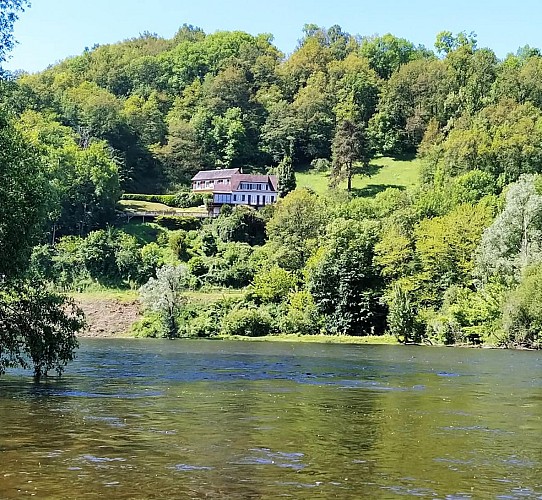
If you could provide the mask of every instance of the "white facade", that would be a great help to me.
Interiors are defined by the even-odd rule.
[[[261,175],[241,174],[238,169],[232,169],[228,170],[200,171],[192,180],[193,192],[207,192],[213,194],[213,206],[212,210],[213,214],[218,214],[221,206],[225,204],[234,205],[244,205],[256,208],[260,208],[273,203],[277,201],[278,194],[276,190],[277,180],[275,176],[267,175]]]

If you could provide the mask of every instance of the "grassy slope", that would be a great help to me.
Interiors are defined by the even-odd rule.
[[[354,194],[359,196],[370,197],[390,187],[404,188],[413,186],[417,184],[421,163],[419,159],[405,160],[398,160],[386,157],[381,157],[373,160],[370,165],[369,175],[358,175],[354,176],[352,184]],[[328,173],[314,173],[310,172],[296,172],[297,187],[309,187],[319,194],[323,194],[328,190],[329,180]],[[340,188],[346,189],[346,181],[340,184]]]

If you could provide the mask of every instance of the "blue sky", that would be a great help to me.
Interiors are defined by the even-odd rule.
[[[170,38],[183,23],[199,26],[209,33],[219,30],[242,30],[253,34],[272,33],[279,49],[288,54],[294,50],[304,24],[313,23],[328,27],[336,23],[349,33],[365,35],[390,33],[433,48],[436,33],[443,30],[477,32],[479,46],[491,47],[500,58],[526,44],[536,47],[542,47],[542,31],[539,26],[542,10],[542,2],[538,0],[465,0],[444,1],[434,0],[267,0],[260,1],[238,0],[33,0],[31,8],[21,14],[15,28],[15,36],[19,43],[5,67],[9,69],[40,70],[57,61],[79,53],[97,43],[102,44],[111,43],[136,36],[146,30]]]

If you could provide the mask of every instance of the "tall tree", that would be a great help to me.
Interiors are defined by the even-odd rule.
[[[279,164],[277,168],[278,186],[278,196],[281,198],[286,197],[285,196],[296,188],[296,180],[295,173],[293,169],[292,160],[290,156],[285,156]]]

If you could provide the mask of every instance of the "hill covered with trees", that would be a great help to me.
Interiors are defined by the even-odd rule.
[[[158,300],[147,300],[148,314],[138,328],[143,334],[175,336],[212,336],[222,333],[252,335],[273,332],[308,334],[318,332],[357,335],[392,333],[403,341],[541,346],[542,266],[542,53],[527,46],[499,61],[491,49],[478,47],[475,34],[441,32],[436,36],[435,51],[389,34],[367,37],[345,33],[338,25],[327,28],[307,24],[295,52],[286,57],[272,44],[272,36],[232,32],[207,33],[185,24],[171,40],[147,33],[114,45],[97,46],[34,75],[19,74],[3,86],[2,103],[11,113],[11,123],[43,158],[43,173],[51,190],[48,235],[32,253],[30,275],[68,291],[98,282],[106,286],[143,286],[142,295],[172,297],[157,310]],[[331,189],[320,195],[308,189],[286,190],[276,207],[257,213],[243,206],[202,224],[189,220],[169,220],[157,225],[117,227],[115,211],[121,192],[180,194],[198,169],[234,167],[256,172],[318,171],[327,178]],[[371,160],[384,156],[421,162],[419,183],[407,189],[385,186],[370,193],[350,190],[353,176],[374,174]],[[234,288],[242,291],[237,298],[183,308],[177,285],[187,289]]]

